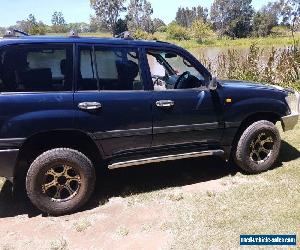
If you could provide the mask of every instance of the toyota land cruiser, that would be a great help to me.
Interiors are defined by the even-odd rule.
[[[274,86],[231,80],[216,80],[207,69],[186,50],[168,43],[156,41],[144,41],[116,38],[48,37],[16,36],[10,33],[0,41],[0,174],[14,183],[22,180],[26,187],[26,191],[32,203],[43,212],[56,215],[74,212],[85,204],[94,190],[95,178],[95,169],[102,167],[112,169],[134,166],[155,162],[214,155],[223,157],[226,161],[232,157],[238,166],[248,173],[258,173],[269,169],[274,165],[280,150],[281,138],[275,123],[280,120],[285,131],[293,129],[298,120],[300,103],[299,92]]]

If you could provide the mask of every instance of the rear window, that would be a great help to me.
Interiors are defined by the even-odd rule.
[[[72,54],[72,46],[54,45],[49,45],[45,46],[11,46],[1,51],[0,52],[0,92],[25,92],[48,91],[67,91],[72,90],[73,77]]]

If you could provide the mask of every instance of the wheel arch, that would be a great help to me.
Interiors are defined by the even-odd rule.
[[[249,126],[255,122],[262,120],[266,120],[271,122],[274,124],[275,124],[279,121],[281,121],[281,119],[280,115],[274,112],[258,112],[247,115],[244,119],[243,119],[238,128],[233,140],[232,147],[233,151],[232,149],[231,155],[235,150],[239,139],[242,134],[248,126]]]
[[[79,130],[53,130],[51,131],[46,131],[35,134],[26,139],[21,146],[18,157],[14,175],[15,179],[21,172],[26,172],[29,166],[37,156],[46,151],[55,148],[69,148],[77,150],[81,152],[91,159],[94,165],[95,166],[100,163],[104,155],[101,147],[96,144],[91,136],[84,132]]]

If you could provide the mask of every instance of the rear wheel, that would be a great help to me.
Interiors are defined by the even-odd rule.
[[[95,171],[92,162],[84,155],[76,150],[65,148],[57,148],[46,152],[39,156],[31,165],[28,171],[26,179],[26,188],[28,196],[33,204],[42,211],[52,215],[60,215],[70,213],[75,211],[84,205],[90,197],[94,189],[95,181]]]
[[[238,142],[235,153],[235,161],[240,168],[249,173],[259,173],[265,171],[269,169],[273,166],[277,159],[279,154],[281,143],[280,135],[278,130],[273,123],[268,121],[263,120],[254,123],[249,126],[242,134]]]

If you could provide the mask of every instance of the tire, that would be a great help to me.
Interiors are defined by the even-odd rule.
[[[249,126],[242,134],[237,144],[236,149],[234,155],[234,159],[236,164],[247,173],[254,174],[262,172],[272,168],[278,157],[280,151],[281,141],[280,135],[278,130],[275,125],[271,122],[265,120],[261,120],[254,123]]]
[[[27,194],[32,203],[39,209],[44,212],[51,215],[60,215],[72,213],[82,207],[88,200],[93,192],[95,184],[95,170],[91,161],[83,154],[76,150],[65,148],[56,148],[46,152],[37,157],[31,165],[27,173],[26,180],[26,188]]]

